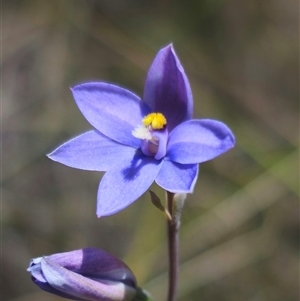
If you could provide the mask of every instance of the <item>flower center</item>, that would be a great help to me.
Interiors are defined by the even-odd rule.
[[[167,123],[166,119],[163,114],[159,113],[152,113],[143,118],[142,122],[146,127],[150,127],[154,130],[158,130],[163,129],[163,128]]]
[[[168,135],[167,129],[166,127],[167,121],[163,114],[159,113],[150,113],[142,119],[142,125],[137,126],[132,132],[132,135],[137,138],[142,140],[141,145],[141,149],[144,154],[148,156],[151,156],[158,160],[165,156],[166,152],[166,146]]]

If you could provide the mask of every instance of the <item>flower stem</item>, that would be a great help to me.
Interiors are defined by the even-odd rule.
[[[178,234],[180,225],[180,221],[177,218],[167,219],[168,231],[168,243],[169,265],[169,280],[168,297],[167,301],[175,301],[176,297],[178,277],[179,263],[179,243]],[[168,192],[167,190],[167,207],[169,212],[172,217],[174,217],[174,193]]]

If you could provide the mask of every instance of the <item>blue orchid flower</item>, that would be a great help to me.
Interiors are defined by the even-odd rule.
[[[142,99],[127,90],[112,84],[98,82],[81,84],[72,89],[73,95],[80,110],[94,129],[79,136],[62,145],[49,155],[51,159],[71,167],[87,170],[100,171],[106,172],[99,185],[97,201],[97,217],[114,214],[128,206],[140,197],[150,186],[154,181],[161,187],[167,191],[175,193],[191,193],[197,178],[200,163],[210,160],[225,152],[234,146],[235,140],[231,131],[224,123],[215,120],[205,119],[196,120],[192,119],[193,107],[193,99],[189,82],[181,64],[175,53],[173,46],[169,45],[159,51],[152,64],[147,76],[144,91],[144,95]]]

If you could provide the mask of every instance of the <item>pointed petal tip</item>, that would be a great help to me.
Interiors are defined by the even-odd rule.
[[[97,208],[97,210],[96,214],[97,218],[102,218],[104,217],[113,215],[117,213],[123,209],[124,208],[122,208],[118,210],[102,210],[102,208]]]
[[[224,140],[224,145],[226,145],[227,150],[228,150],[234,147],[236,143],[236,140],[234,135],[230,129],[227,125],[223,124],[224,128],[228,129],[227,130],[227,135]]]
[[[72,87],[70,87],[70,89],[73,94],[77,91],[83,89],[88,89],[93,88],[97,87],[96,88],[102,85],[102,84],[107,85],[105,84],[110,85],[108,84],[103,82],[91,81],[92,82],[80,83]]]
[[[47,153],[46,156],[47,157],[50,159],[51,159],[51,156],[53,152],[49,152],[51,153]]]
[[[160,53],[169,53],[166,55],[170,54],[174,56],[176,56],[175,50],[172,42],[170,43],[166,46],[160,49],[159,52]]]
[[[55,157],[54,153],[56,152],[54,151],[51,152],[47,154],[46,153],[46,157],[51,160],[57,162],[58,161]]]
[[[231,135],[230,139],[231,137],[232,147],[234,147],[236,143],[236,139],[234,134],[230,131]]]
[[[55,150],[47,154],[46,153],[46,157],[53,161],[58,162],[60,162],[56,155],[56,150],[58,149],[55,149]]]
[[[172,42],[170,43],[165,47],[163,48],[167,49],[174,50],[174,47]]]
[[[82,88],[82,86],[85,86],[91,84],[97,84],[97,82],[93,81],[86,83],[80,83],[69,88],[72,93],[76,92],[74,91],[79,89]]]

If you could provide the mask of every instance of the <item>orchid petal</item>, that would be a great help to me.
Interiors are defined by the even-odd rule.
[[[197,179],[198,173],[198,164],[181,164],[166,160],[165,160],[161,169],[155,181],[160,186],[167,191],[175,193],[192,193],[195,184]]]
[[[55,294],[61,297],[74,300],[85,301],[85,299],[78,298],[74,298],[74,296],[68,294],[60,291],[52,287],[47,281],[45,277],[41,268],[41,262],[43,258],[44,257],[40,257],[31,260],[30,265],[27,271],[31,273],[31,277],[33,282],[37,285],[43,290],[50,293]]]
[[[123,209],[128,206],[140,197],[151,185],[154,181],[160,169],[162,162],[146,156],[139,152],[137,152],[133,159],[122,162],[122,165],[111,169],[104,175],[100,183],[98,192],[97,209],[97,213],[98,217],[111,215]]]
[[[67,269],[71,271],[94,279],[95,280],[108,279],[114,281],[121,281],[131,286],[136,287],[136,281],[135,277],[129,268],[129,267],[116,257],[109,253],[103,250],[95,248],[85,248],[69,252],[65,252],[51,255],[46,257]]]
[[[192,164],[204,162],[212,159],[222,154],[234,146],[235,139],[229,128],[223,123],[218,121],[206,119],[194,120],[187,121],[181,124],[172,131],[169,137],[169,142],[167,148],[167,159],[182,164]]]
[[[159,51],[152,64],[149,70],[146,81],[144,91],[144,100],[151,108],[153,112],[160,112],[167,118],[167,125],[169,132],[177,125],[184,121],[192,118],[193,106],[193,101],[191,89],[183,68],[179,60],[176,55],[172,45],[169,45]]]
[[[124,158],[133,157],[136,150],[130,146],[126,146],[108,138],[99,132],[94,130],[93,130],[76,137],[69,141],[63,144],[47,156],[52,160],[74,168],[77,168],[85,170],[100,171],[106,171],[112,167],[118,165],[120,161],[124,160]]]
[[[81,299],[91,301],[99,301],[103,300],[108,301],[128,301],[132,299],[135,294],[135,289],[124,284],[120,282],[116,282],[107,280],[103,280],[102,283],[92,280],[83,276],[70,271],[51,260],[44,257],[41,261],[41,266],[44,275],[48,283],[55,289],[62,292]]]
[[[146,104],[140,100],[138,96],[124,89],[117,86],[105,83],[88,83],[86,84],[78,85],[72,89],[73,95],[78,106],[82,113],[92,126],[93,126],[104,135],[122,144],[138,148],[140,144],[140,141],[132,135],[132,130],[141,123],[142,118],[148,114],[150,110]]]
[[[63,298],[79,301],[87,301],[86,299],[78,298],[80,297],[75,297],[71,295],[60,291],[54,288],[47,283],[39,282],[37,280],[33,280],[34,283],[39,286],[39,288],[49,293],[50,293],[54,294]]]
[[[156,154],[154,157],[156,160],[160,160],[161,158],[165,157],[166,153],[167,144],[168,136],[168,131],[166,127],[164,130],[158,131],[153,131],[152,135],[156,137],[159,141],[158,149]]]

